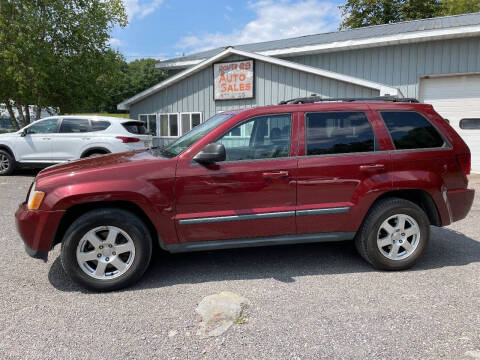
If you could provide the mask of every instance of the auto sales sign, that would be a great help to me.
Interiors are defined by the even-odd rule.
[[[253,60],[245,60],[247,61],[242,61],[214,64],[214,96],[215,100],[238,99],[253,98],[254,72],[254,64]]]

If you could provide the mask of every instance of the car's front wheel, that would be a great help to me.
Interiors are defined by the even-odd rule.
[[[77,283],[86,288],[98,291],[107,291],[116,290],[131,285],[141,277],[149,265],[152,249],[152,242],[150,234],[143,221],[134,214],[123,209],[105,208],[91,211],[86,213],[73,222],[67,231],[62,242],[61,258],[63,267],[69,276]]]
[[[8,175],[12,174],[15,168],[15,160],[13,156],[8,152],[4,150],[0,150],[0,176],[3,175]]]
[[[423,253],[427,246],[429,239],[429,220],[424,211],[416,204],[407,200],[396,198],[388,198],[380,201],[372,207],[357,234],[355,241],[357,249],[362,257],[376,268],[386,270],[402,270],[411,267]]]

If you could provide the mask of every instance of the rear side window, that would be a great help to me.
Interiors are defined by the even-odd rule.
[[[88,132],[90,131],[89,124],[89,120],[87,119],[74,119],[68,118],[70,119],[63,119],[59,130],[59,133],[83,133]]]
[[[466,118],[460,120],[459,126],[461,129],[470,130],[480,130],[480,118]]]
[[[143,134],[147,134],[147,131],[143,123],[141,122],[135,121],[131,121],[133,122],[127,122],[122,124],[123,126],[129,133],[138,134],[142,135]]]
[[[105,130],[110,126],[110,122],[107,121],[93,120],[91,122],[92,131],[101,131]]]
[[[308,113],[306,116],[306,155],[338,154],[375,151],[378,147],[371,125],[365,113],[361,112],[320,112],[316,113]]]
[[[445,143],[443,139],[433,125],[422,115],[416,112],[406,111],[382,111],[380,113],[390,133],[393,142],[396,149],[414,149],[435,148],[442,147]]]

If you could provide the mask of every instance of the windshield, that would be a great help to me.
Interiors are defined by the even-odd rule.
[[[168,145],[161,149],[162,154],[165,156],[172,157],[176,156],[180,154],[215,128],[233,116],[232,114],[217,114],[205,122],[199,125],[194,128],[189,132],[172,143]]]

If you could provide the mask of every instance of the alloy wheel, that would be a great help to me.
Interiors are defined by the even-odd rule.
[[[412,255],[420,242],[420,229],[417,221],[410,216],[405,214],[396,214],[386,219],[380,226],[377,235],[377,245],[382,255],[391,260],[402,260]]]
[[[114,226],[97,227],[87,232],[82,238],[77,246],[76,257],[78,263],[83,272],[93,278],[102,280],[113,279],[121,276],[126,273],[133,263],[135,256],[135,246],[131,237],[123,230]]]
[[[10,162],[8,157],[4,154],[0,154],[0,173],[6,172],[8,170],[10,166]]]

